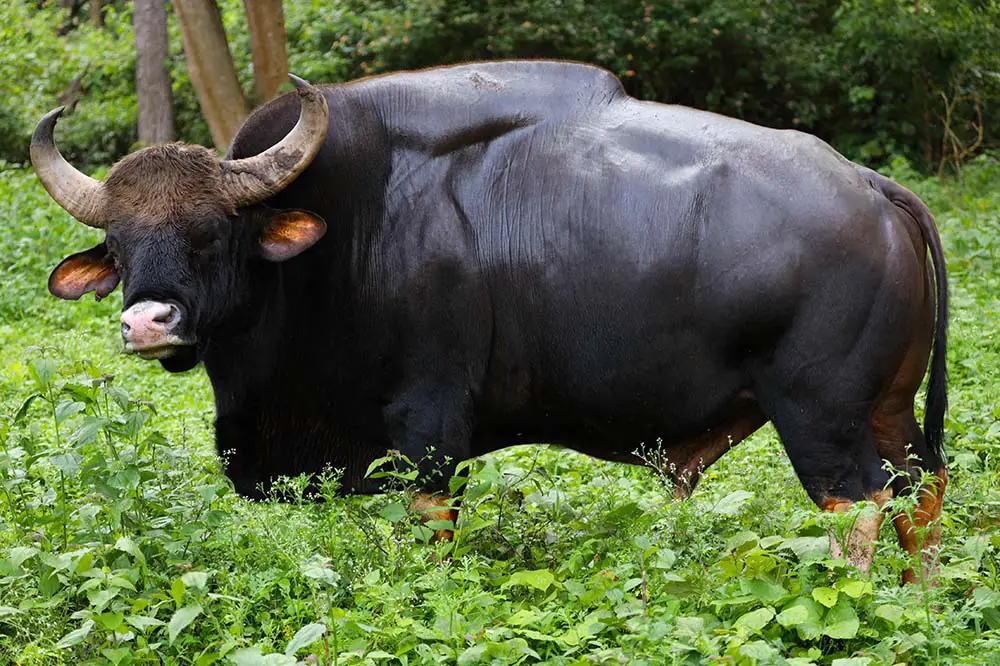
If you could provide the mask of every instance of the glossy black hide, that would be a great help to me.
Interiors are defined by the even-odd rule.
[[[443,488],[455,462],[515,443],[552,442],[611,460],[638,462],[633,451],[659,440],[692,486],[698,470],[769,419],[774,421],[797,472],[814,500],[867,498],[887,480],[879,458],[896,456],[905,438],[928,469],[941,467],[940,436],[927,443],[912,417],[913,396],[931,350],[937,300],[938,346],[944,345],[944,269],[935,276],[924,254],[937,238],[926,208],[906,191],[850,163],[817,139],[800,133],[771,130],[696,110],[635,101],[603,70],[564,63],[520,62],[479,64],[392,75],[326,88],[331,127],[321,152],[303,174],[267,206],[313,210],[329,224],[326,237],[287,263],[254,263],[252,320],[217,330],[202,353],[217,401],[217,443],[239,492],[252,496],[274,476],[342,467],[347,492],[372,492],[378,488],[361,477],[370,462],[390,448],[420,460],[427,489]],[[256,154],[283,138],[298,117],[298,100],[285,95],[250,116],[229,153],[237,158]],[[943,409],[943,350],[934,385],[939,420]]]

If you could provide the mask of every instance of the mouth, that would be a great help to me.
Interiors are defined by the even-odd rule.
[[[175,336],[170,336],[154,344],[139,345],[129,342],[125,342],[125,351],[136,355],[145,360],[160,360],[169,358],[173,356],[183,349],[193,347],[194,343]]]

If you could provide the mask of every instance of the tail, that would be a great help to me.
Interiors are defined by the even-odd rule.
[[[935,469],[942,467],[945,459],[943,446],[944,434],[944,418],[947,407],[947,368],[946,363],[948,312],[948,280],[942,245],[937,226],[929,209],[914,193],[884,176],[864,167],[858,167],[859,172],[876,190],[880,192],[895,205],[903,210],[918,224],[932,261],[936,286],[936,319],[925,405],[924,434],[930,453],[938,459],[930,462],[935,464]]]

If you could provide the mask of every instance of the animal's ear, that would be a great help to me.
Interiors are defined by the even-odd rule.
[[[48,282],[48,289],[54,296],[69,300],[76,300],[89,291],[94,291],[96,300],[100,300],[112,292],[119,283],[119,276],[115,269],[114,262],[108,252],[105,244],[101,243],[91,249],[71,255],[62,261],[51,273]]]
[[[272,213],[260,238],[260,253],[266,260],[278,262],[292,258],[310,247],[323,237],[326,231],[326,223],[319,217],[309,212],[298,210],[284,210]]]

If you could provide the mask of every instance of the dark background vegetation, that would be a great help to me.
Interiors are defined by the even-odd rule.
[[[817,134],[853,159],[879,166],[898,154],[928,173],[942,170],[1000,142],[1000,4],[995,0],[683,0],[659,3],[617,0],[297,0],[284,3],[290,70],[315,82],[337,82],[386,71],[480,59],[550,57],[579,60],[604,66],[620,76],[629,92],[638,97],[704,108],[770,126],[801,129]],[[26,160],[27,136],[40,115],[54,106],[76,79],[77,118],[65,128],[60,144],[78,164],[102,165],[127,152],[136,139],[135,60],[130,21],[130,3],[119,0],[105,5],[104,26],[94,27],[85,20],[66,31],[66,13],[52,2],[10,0],[0,31],[0,159],[16,163]],[[178,137],[210,146],[209,136],[188,79],[175,20],[171,17],[171,69]],[[252,94],[249,45],[241,0],[219,1],[236,67],[248,96]]]

